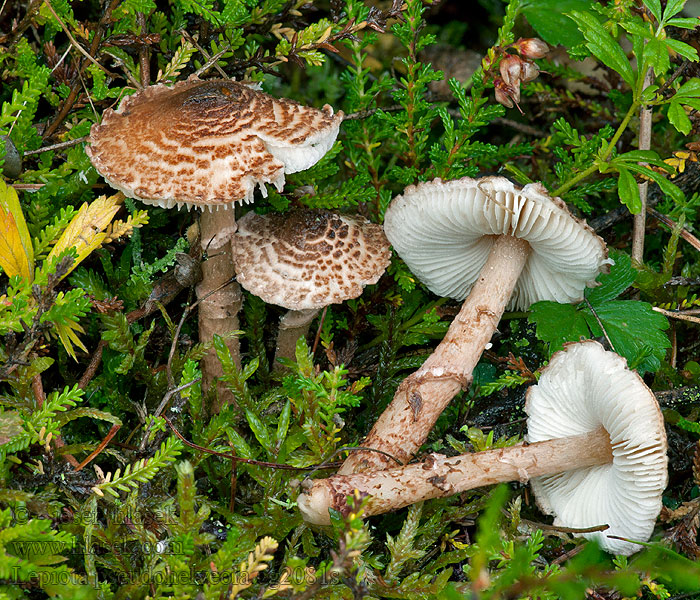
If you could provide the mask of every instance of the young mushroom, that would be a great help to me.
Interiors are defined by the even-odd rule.
[[[585,286],[594,284],[596,276],[609,265],[605,243],[586,224],[571,215],[562,200],[549,197],[544,187],[538,183],[519,188],[503,177],[487,177],[477,180],[468,178],[447,182],[436,180],[407,188],[404,193],[393,200],[386,212],[384,227],[389,241],[414,274],[435,294],[466,300],[444,338],[420,369],[401,383],[393,399],[361,445],[380,450],[405,463],[425,441],[436,420],[459,390],[470,385],[473,370],[495,330],[506,307],[525,309],[538,300],[565,302],[581,301]],[[386,454],[361,450],[351,454],[340,470],[341,474],[385,468],[393,464]]]
[[[564,350],[554,354],[536,386],[529,387],[525,409],[528,415],[527,441],[511,447],[452,457],[433,455],[421,463],[379,471],[333,476],[324,480],[316,480],[306,492],[299,495],[297,502],[305,520],[317,524],[330,524],[328,509],[347,510],[346,497],[357,490],[371,495],[364,514],[371,515],[386,512],[426,499],[449,496],[468,490],[505,481],[530,481],[539,506],[546,513],[556,515],[554,525],[579,529],[608,524],[607,530],[581,534],[595,540],[608,552],[628,555],[640,549],[640,545],[610,537],[615,536],[641,541],[649,539],[661,507],[661,497],[667,482],[666,438],[663,419],[655,397],[638,374],[628,369],[625,360],[593,341],[566,344]]]
[[[359,216],[341,215],[322,210],[303,209],[287,214],[276,213],[263,216],[250,212],[240,219],[238,230],[232,239],[233,259],[239,284],[268,303],[279,305],[290,310],[280,320],[275,359],[275,368],[279,365],[278,358],[294,358],[297,340],[308,333],[309,326],[321,308],[360,296],[365,286],[377,282],[390,262],[389,244],[380,225],[374,224]]]
[[[256,185],[266,197],[266,184],[271,183],[281,192],[287,174],[310,168],[329,150],[336,139],[343,116],[327,105],[320,110],[303,106],[291,100],[273,98],[250,85],[226,80],[201,80],[194,76],[172,86],[161,84],[151,86],[123,100],[118,109],[105,111],[101,123],[92,126],[87,153],[95,167],[108,183],[128,196],[164,208],[186,205],[204,210],[200,222],[201,248],[211,257],[202,264],[203,279],[198,288],[200,341],[211,341],[213,334],[224,335],[238,329],[237,315],[242,299],[239,286],[232,282],[234,274],[229,240],[236,228],[234,209],[236,202],[252,202]],[[222,371],[214,351],[203,358],[203,378],[206,389]],[[227,343],[236,364],[240,363],[237,338],[231,338]],[[222,384],[219,388],[219,400],[230,397]]]

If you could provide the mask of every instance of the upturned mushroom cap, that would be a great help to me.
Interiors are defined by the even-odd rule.
[[[270,214],[263,216],[250,212],[240,219],[238,230],[232,239],[234,263],[240,285],[267,302],[295,310],[315,309],[360,296],[365,285],[376,283],[390,262],[390,249],[381,226],[370,222],[359,216],[338,215],[327,211],[305,209],[287,214]]]
[[[446,182],[438,179],[407,188],[402,195],[393,200],[386,212],[384,226],[389,241],[414,274],[434,293],[462,300],[468,295],[486,260],[496,235],[510,235],[527,241],[532,250],[508,305],[512,309],[525,309],[538,300],[565,302],[581,301],[584,287],[593,285],[598,274],[609,265],[605,243],[585,223],[572,216],[561,199],[551,198],[541,184],[533,183],[520,188],[504,177],[486,177],[477,180],[469,178]]]
[[[303,106],[291,100],[274,98],[246,84],[225,80],[201,80],[192,77],[171,87],[159,83],[123,100],[117,110],[105,110],[101,124],[93,125],[86,151],[96,169],[114,187],[128,196],[163,207],[178,205],[226,207],[238,201],[252,202],[256,184],[266,196],[265,183],[271,183],[281,190],[285,180],[284,175],[309,168],[328,151],[336,139],[343,116],[342,111],[333,116],[333,109],[327,105],[320,110]]]
[[[569,344],[561,351],[554,354],[536,386],[531,387],[527,394],[528,431],[527,441],[534,442],[577,435],[603,426],[610,437],[613,459],[611,464],[575,470],[553,475],[531,479],[531,484],[539,506],[546,513],[556,515],[554,524],[577,528],[585,528],[603,524],[610,525],[606,531],[583,534],[587,538],[594,539],[608,552],[629,555],[639,550],[641,546],[608,537],[612,535],[643,541],[649,539],[661,507],[661,497],[667,483],[667,444],[663,419],[656,399],[637,373],[628,369],[625,359],[604,349],[596,341]]]

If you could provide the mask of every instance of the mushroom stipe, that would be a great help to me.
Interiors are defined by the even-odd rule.
[[[108,183],[128,196],[162,208],[186,206],[204,210],[200,220],[200,240],[202,251],[212,256],[202,264],[203,279],[197,288],[199,303],[199,336],[201,342],[210,342],[215,334],[224,336],[234,363],[240,366],[238,339],[230,334],[239,328],[237,315],[242,302],[242,293],[234,278],[230,238],[236,230],[234,207],[237,202],[253,202],[256,186],[267,197],[267,183],[282,191],[286,174],[306,169],[319,161],[335,142],[343,116],[327,105],[321,110],[303,106],[291,100],[274,98],[260,91],[256,85],[226,80],[202,80],[193,76],[171,86],[160,84],[148,87],[122,101],[118,109],[105,111],[101,123],[92,127],[86,152],[95,167]],[[212,348],[203,359],[203,385],[206,391],[223,371]],[[233,401],[233,395],[221,381],[217,386],[217,401],[209,408],[216,413],[222,403]]]
[[[661,507],[661,496],[667,482],[666,438],[663,419],[655,397],[638,374],[628,369],[625,360],[593,341],[568,344],[551,358],[537,385],[530,387],[527,394],[528,434],[525,442],[511,447],[453,457],[432,455],[420,463],[385,470],[333,476],[327,479],[314,481],[309,490],[298,497],[297,502],[305,520],[318,524],[330,523],[328,508],[347,511],[346,498],[356,490],[370,495],[365,515],[379,514],[430,498],[443,497],[479,487],[505,481],[530,481],[538,503],[544,512],[556,515],[555,525],[582,529],[607,524],[608,530],[583,535],[596,539],[607,552],[630,554],[640,549],[640,545],[608,537],[616,536],[645,542],[650,536]]]
[[[408,377],[398,389],[392,402],[377,421],[362,445],[381,450],[406,463],[424,442],[438,418],[454,396],[471,382],[472,371],[496,329],[506,307],[525,309],[536,300],[581,301],[585,286],[595,284],[595,277],[609,265],[605,244],[586,224],[573,217],[559,198],[550,198],[541,184],[530,184],[521,189],[503,177],[487,177],[477,180],[469,178],[447,182],[436,180],[407,188],[404,193],[393,200],[386,212],[384,227],[389,240],[414,274],[435,293],[466,300],[443,340],[419,370]],[[384,455],[365,451],[351,454],[340,470],[341,474],[385,468],[390,464]]]

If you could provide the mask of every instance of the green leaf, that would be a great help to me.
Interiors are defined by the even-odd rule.
[[[552,301],[541,301],[531,305],[528,317],[528,322],[536,324],[536,337],[548,344],[550,353],[560,350],[565,342],[578,341],[582,338],[588,338],[590,334],[586,319],[577,309],[574,305],[557,303]]]
[[[538,338],[548,344],[550,353],[560,349],[565,342],[578,341],[582,338],[603,336],[601,324],[617,352],[633,364],[637,361],[636,367],[640,374],[658,369],[670,343],[664,331],[669,326],[666,318],[655,312],[647,302],[612,300],[631,285],[635,277],[630,257],[620,252],[613,255],[615,262],[608,274],[602,274],[597,278],[601,285],[588,291],[586,295],[591,307],[583,303],[576,306],[546,301],[533,304],[527,319],[536,325],[536,334]]]
[[[590,5],[589,0],[531,0],[523,5],[522,12],[540,37],[551,45],[563,45],[567,47],[572,47],[584,42],[583,37],[576,26],[564,13],[574,10],[586,10]]]
[[[663,75],[669,70],[670,62],[668,51],[665,40],[661,40],[653,36],[647,43],[644,48],[643,55],[646,67],[652,67],[657,75]]]
[[[668,25],[686,29],[695,29],[700,23],[699,18],[674,18],[669,20],[666,24]],[[678,41],[676,40],[666,40],[667,42],[672,41]]]
[[[660,167],[668,169],[668,165],[662,160],[655,151],[647,150],[633,150],[617,156],[610,164],[623,163],[631,163],[635,164],[641,162],[645,162]]]
[[[681,98],[691,97],[696,98],[700,95],[700,78],[692,78],[683,84],[676,92],[673,98],[675,100],[681,100]]]
[[[690,120],[680,102],[673,101],[669,104],[668,113],[668,118],[672,125],[682,134],[686,135],[690,132],[692,125]]]
[[[643,0],[644,5],[648,8],[655,18],[659,24],[662,20],[662,11],[661,7],[660,0]]]
[[[575,10],[568,14],[577,24],[586,39],[586,47],[604,64],[618,72],[629,86],[634,88],[635,78],[632,68],[623,50],[617,42],[607,31],[593,14],[586,12]]]
[[[677,203],[683,203],[685,200],[685,196],[682,190],[663,176],[663,175],[642,165],[630,164],[626,167],[632,171],[648,177],[658,184],[663,194],[669,196]]]
[[[290,422],[291,412],[291,401],[288,399],[278,418],[278,425],[275,437],[275,446],[279,449],[286,438]]]
[[[619,169],[618,192],[621,202],[628,207],[629,211],[633,214],[637,214],[641,211],[642,207],[638,186],[632,174],[626,169]]]
[[[629,255],[620,251],[611,252],[611,257],[614,263],[609,273],[599,275],[597,279],[600,285],[592,288],[588,288],[585,292],[585,296],[592,305],[599,305],[609,301],[617,297],[634,283],[637,273],[632,266],[632,262]]]
[[[664,40],[665,44],[675,52],[679,54],[685,58],[692,61],[698,61],[698,55],[697,50],[688,44],[684,42],[677,40],[669,39]]]
[[[667,22],[672,17],[680,12],[683,8],[687,0],[668,0],[666,7],[663,13],[663,20]],[[696,25],[700,24],[697,18],[693,19],[684,19],[682,20],[695,21]]]
[[[660,367],[661,360],[665,357],[666,349],[670,347],[670,342],[664,331],[669,326],[666,317],[654,311],[649,303],[638,301],[615,300],[593,307],[617,353],[625,357],[630,363],[648,348],[650,353],[635,367],[640,374],[657,371]],[[600,333],[599,326],[590,309],[584,308],[588,323],[595,336]]]
[[[250,410],[245,411],[247,421],[257,440],[265,449],[269,454],[274,454],[272,439],[264,423]]]

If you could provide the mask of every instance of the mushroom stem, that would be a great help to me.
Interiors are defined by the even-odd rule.
[[[303,309],[301,310],[290,310],[280,319],[278,332],[277,343],[273,367],[273,371],[279,372],[284,369],[283,365],[279,362],[278,358],[287,358],[295,361],[296,353],[296,345],[299,338],[307,336],[311,323],[318,314],[321,309]]]
[[[202,250],[209,256],[202,264],[202,280],[196,289],[199,305],[199,342],[210,342],[214,335],[224,336],[239,329],[238,313],[242,305],[242,294],[239,284],[232,280],[235,274],[233,265],[230,239],[236,228],[234,209],[227,210],[203,211],[200,220],[200,241]],[[213,347],[205,355],[202,362],[203,388],[205,392],[210,389],[214,378],[223,376],[222,366]],[[216,398],[209,408],[209,414],[218,413],[222,406],[233,401],[233,395],[222,381],[218,381],[216,387]],[[238,337],[234,336],[226,339],[226,344],[236,365],[240,368],[240,353]]]
[[[356,489],[371,496],[364,511],[367,516],[379,514],[432,498],[445,497],[476,488],[497,483],[518,480],[524,483],[531,478],[611,463],[613,459],[609,435],[602,426],[594,431],[575,436],[553,439],[530,444],[524,443],[505,448],[451,457],[431,456],[423,462],[381,471],[364,472],[351,475],[336,475],[326,479],[314,481],[311,489],[299,496],[297,502],[305,520],[315,524],[330,525],[328,509],[347,510],[346,498]]]
[[[473,370],[487,344],[493,335],[531,251],[528,242],[508,235],[496,236],[489,255],[471,291],[442,341],[419,369],[400,384],[391,403],[377,421],[362,445],[383,451],[405,464],[423,444],[440,415],[460,389],[466,389],[471,383]],[[367,470],[380,470],[395,464],[386,455],[362,450],[351,454],[340,469],[339,474],[347,474]]]

